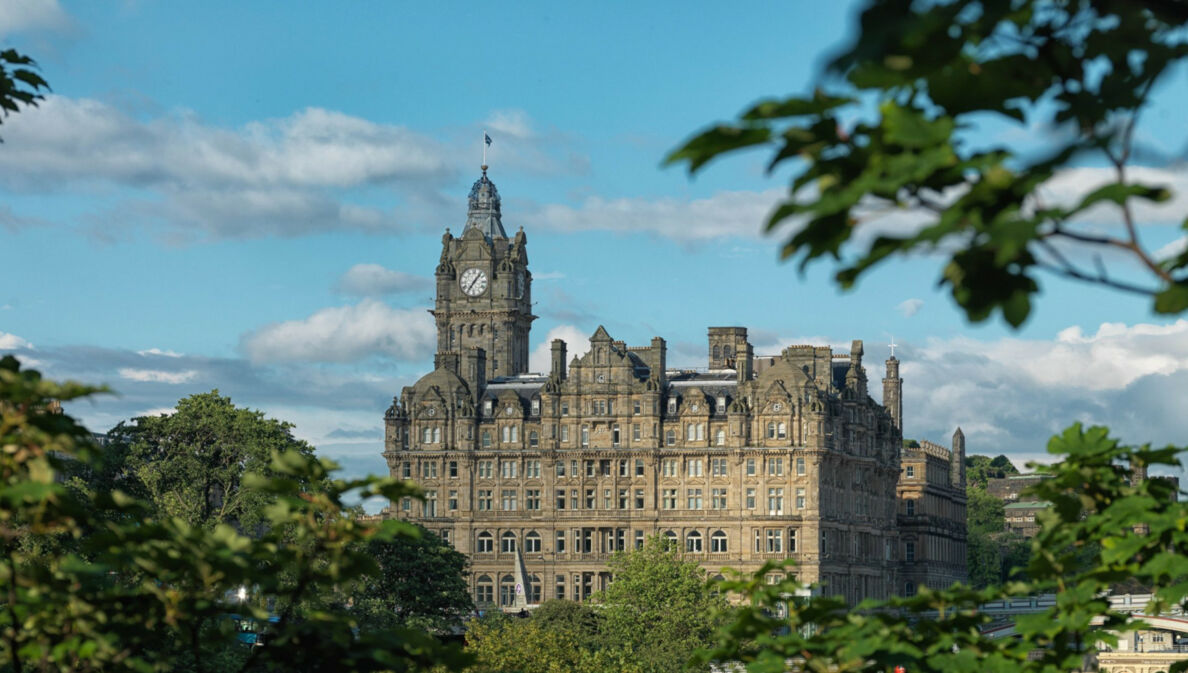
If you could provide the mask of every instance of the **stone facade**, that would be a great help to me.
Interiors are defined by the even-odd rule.
[[[485,172],[471,192],[470,216],[460,239],[446,232],[437,271],[438,350],[433,371],[402,391],[385,414],[385,457],[393,476],[418,482],[426,500],[394,502],[388,512],[435,530],[471,559],[471,581],[477,603],[508,606],[550,598],[584,599],[611,581],[606,563],[611,553],[641,544],[646,535],[665,535],[713,573],[725,566],[752,572],[771,559],[795,558],[800,579],[853,602],[965,578],[963,437],[954,451],[930,444],[920,457],[901,451],[898,360],[888,359],[883,394],[892,389],[896,404],[891,412],[869,397],[862,341],[854,341],[848,354],[817,346],[790,346],[775,356],[755,357],[743,327],[709,327],[706,370],[669,369],[665,339],[656,336],[646,346],[629,346],[598,327],[584,356],[567,360],[567,344],[554,340],[548,373],[527,374],[528,332],[532,319],[525,233],[508,238],[502,229],[498,194]],[[919,477],[903,477],[907,465],[919,465]]]

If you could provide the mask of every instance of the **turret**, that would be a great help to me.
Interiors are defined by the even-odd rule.
[[[551,365],[550,376],[557,382],[566,380],[566,358],[567,350],[566,343],[560,339],[554,339],[551,343]]]
[[[883,381],[883,405],[890,414],[895,427],[902,433],[903,429],[902,422],[902,380],[899,375],[899,362],[893,354],[886,362],[886,375]]]
[[[952,446],[950,470],[951,485],[956,488],[964,489],[966,483],[965,472],[965,437],[960,427],[958,427],[955,432],[952,439]]]

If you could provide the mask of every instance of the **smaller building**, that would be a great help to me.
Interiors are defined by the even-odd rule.
[[[1119,634],[1118,647],[1104,647],[1096,653],[1098,671],[1114,673],[1162,673],[1170,669],[1173,664],[1188,659],[1188,644],[1178,638],[1176,633],[1163,630],[1140,630]]]
[[[1052,506],[1050,502],[1038,501],[1022,501],[1006,504],[1004,508],[1004,517],[1005,529],[1009,532],[1021,534],[1025,537],[1032,537],[1038,532],[1040,527],[1036,520],[1036,514]]]
[[[1013,475],[1003,478],[992,478],[987,480],[987,494],[1008,503],[1018,501],[1024,489],[1036,484],[1045,479],[1049,478],[1048,475],[1030,473]]]

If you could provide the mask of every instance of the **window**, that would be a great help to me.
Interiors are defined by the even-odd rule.
[[[641,415],[641,403],[638,399],[633,402],[633,415]]]
[[[450,490],[448,500],[448,510],[454,511],[458,509],[458,490]]]
[[[561,428],[560,435],[561,433],[560,440],[563,442],[569,442],[569,426],[563,425]]]
[[[664,510],[673,510],[677,508],[677,489],[663,489],[663,496],[662,505]]]
[[[489,511],[493,509],[493,491],[490,489],[479,489],[477,498],[478,502],[477,510],[481,511]]]
[[[915,500],[907,500],[905,504],[906,506],[906,512],[907,516],[915,516]]]
[[[585,460],[584,465],[586,477],[596,477],[596,465],[594,460]]]
[[[612,509],[612,504],[611,489],[604,489],[603,494],[603,509],[609,510]]]
[[[516,478],[518,473],[518,462],[514,460],[502,460],[500,463],[501,478],[507,479]]]
[[[540,478],[541,474],[541,461],[538,459],[525,460],[525,478]]]
[[[671,446],[675,445],[675,434],[674,430],[670,429],[666,431],[665,438],[665,442],[667,446]]]
[[[727,509],[727,489],[723,488],[714,488],[712,491],[712,509]]]
[[[493,461],[489,460],[483,460],[478,462],[478,474],[479,478],[486,479],[492,478],[494,473],[493,466]]]
[[[557,489],[556,492],[556,510],[564,510],[566,507],[566,491],[563,489]]]
[[[696,438],[696,424],[686,424],[686,441],[693,442]]]
[[[711,474],[715,477],[722,477],[727,476],[728,472],[727,462],[727,458],[711,458]]]
[[[907,478],[911,479],[915,477],[915,471],[914,466],[910,465],[905,467],[905,473]]]
[[[639,423],[632,423],[632,442],[641,442],[641,427]]]
[[[611,461],[608,459],[603,459],[599,461],[599,471],[602,476],[611,476]]]
[[[479,605],[485,605],[493,603],[493,585],[489,576],[483,575],[478,578],[475,593],[475,602]]]
[[[774,422],[769,422],[767,425],[767,438],[771,439],[775,439],[775,426]]]
[[[636,489],[634,494],[635,508],[638,509],[644,509],[645,505],[645,498],[643,489]]]
[[[795,553],[797,549],[797,529],[788,529],[788,553]]]
[[[557,477],[566,477],[566,467],[564,461],[557,461],[555,465],[555,471]]]
[[[589,427],[584,424],[581,428],[581,447],[589,447]]]
[[[561,600],[565,599],[566,579],[565,575],[555,575],[555,598]]]
[[[619,509],[629,509],[629,493],[628,489],[619,489],[618,494],[618,505]]]
[[[585,490],[585,505],[586,509],[594,509],[596,505],[595,489],[591,488]]]
[[[768,553],[783,553],[783,531],[780,529],[767,529],[765,537],[766,542],[765,551]]]
[[[579,506],[579,497],[577,489],[571,489],[570,494],[570,510],[577,510]]]
[[[403,498],[401,501],[401,507],[402,511],[406,512],[406,513],[411,511],[411,498]]]
[[[491,434],[489,430],[483,430],[481,437],[481,446],[484,448],[490,448],[491,444]]]
[[[677,409],[677,399],[674,397],[670,397],[667,401],[668,414],[675,414]]]
[[[437,516],[437,490],[425,490],[425,500],[423,504],[423,512],[425,517],[433,517]]]
[[[539,415],[540,411],[540,401],[537,397],[531,400],[531,413],[534,415]]]
[[[916,594],[915,588],[915,584],[909,581],[904,583],[904,596],[912,596]]]
[[[539,436],[536,430],[532,430],[529,434],[529,446],[534,448],[539,446]]]
[[[537,553],[541,552],[541,539],[538,533],[534,532],[529,532],[525,539],[525,552],[532,553]]]
[[[783,458],[778,457],[767,458],[767,472],[768,476],[782,476],[784,472],[783,469]]]
[[[525,510],[541,510],[541,489],[527,489],[525,492]]]
[[[438,476],[438,464],[435,462],[426,462],[422,464],[423,478],[432,479],[436,479]]]
[[[716,401],[717,403],[717,413],[721,414],[726,412],[726,396],[718,396]]]
[[[501,540],[501,552],[506,553],[514,553],[516,550],[516,545],[517,541],[514,533],[510,531],[502,533]]]
[[[411,463],[408,461],[404,461],[402,464],[402,478],[408,480],[406,479],[411,479]]]
[[[710,549],[711,553],[724,553],[728,551],[728,547],[727,536],[724,532],[719,530],[713,533],[710,538]]]
[[[746,458],[746,476],[756,476],[756,458]]]
[[[513,576],[509,575],[505,575],[500,579],[499,594],[500,605],[503,607],[510,607],[514,605],[516,592],[515,591],[515,582]]]
[[[635,549],[642,549],[644,542],[644,530],[636,530],[634,533],[634,545]]]
[[[746,501],[745,505],[747,509],[755,509],[756,505],[756,488],[746,488]]]
[[[687,476],[692,477],[699,477],[703,476],[703,460],[699,458],[695,459],[689,459],[687,462]]]
[[[504,511],[517,511],[517,491],[513,489],[504,489],[501,493],[501,509]]]
[[[483,532],[478,535],[476,548],[479,553],[489,553],[493,551],[493,536],[488,532]]]
[[[904,557],[907,562],[915,562],[915,541],[906,541],[905,544],[905,552]]]
[[[678,473],[678,463],[677,459],[667,458],[662,460],[662,475],[665,477],[675,477]]]
[[[666,530],[663,535],[665,539],[666,545],[670,548],[675,548],[678,540],[678,536],[675,532],[671,530]]]
[[[620,444],[620,429],[618,424],[614,424],[612,427],[612,447],[618,447]]]
[[[448,545],[452,546],[452,531],[448,529],[443,529],[439,532],[439,536],[444,543]]]
[[[778,515],[783,514],[783,488],[768,488],[768,511],[770,515]]]
[[[448,461],[448,474],[449,478],[458,478],[458,461]]]
[[[625,459],[621,459],[618,463],[618,475],[621,477],[629,477],[629,462]]]
[[[724,429],[718,428],[715,433],[715,445],[720,447],[725,445],[726,434]]]
[[[702,541],[703,542],[701,533],[697,531],[690,531],[686,537],[686,551],[692,553],[699,553],[703,551]]]
[[[804,476],[806,473],[806,464],[804,456],[798,456],[796,459],[796,474],[799,476]]]
[[[687,489],[687,509],[694,510],[698,510],[702,509],[703,502],[702,493],[702,489],[697,488],[695,489]]]
[[[493,404],[492,400],[488,399],[489,400],[484,400],[483,411],[484,415],[491,416],[493,408]]]
[[[799,488],[799,486],[796,490],[796,499],[795,503],[798,510],[806,508],[806,503],[805,488]]]
[[[787,436],[787,430],[785,422],[779,422],[777,426],[777,438],[781,439],[785,439]]]
[[[564,553],[566,546],[566,535],[564,530],[557,530],[556,532],[555,549],[556,553]]]
[[[569,416],[569,405],[567,401],[561,401],[561,416]]]
[[[643,459],[635,459],[635,476],[641,477],[645,475],[645,467]]]

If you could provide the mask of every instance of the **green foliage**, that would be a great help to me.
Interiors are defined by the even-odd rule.
[[[369,540],[365,551],[379,564],[378,572],[367,577],[355,592],[353,603],[362,618],[369,624],[385,624],[441,632],[460,625],[474,608],[466,578],[467,558],[427,529],[415,524],[416,537],[407,536]]]
[[[709,589],[705,573],[696,561],[684,559],[677,545],[659,536],[653,536],[638,550],[616,553],[608,563],[615,579],[598,599],[602,606],[604,638],[631,653],[645,671],[685,671],[685,663],[692,651],[708,645],[726,609],[724,594]]]
[[[467,660],[456,648],[445,647],[420,630],[374,627],[343,610],[305,608],[311,597],[329,595],[377,571],[375,561],[363,548],[368,541],[415,537],[415,529],[398,521],[369,525],[348,514],[346,500],[374,496],[396,499],[414,494],[403,482],[387,479],[339,480],[332,476],[333,464],[299,451],[274,451],[264,473],[249,473],[243,477],[242,490],[266,495],[262,533],[249,538],[229,524],[197,525],[179,517],[158,516],[154,508],[117,489],[74,489],[58,480],[68,471],[96,471],[99,451],[84,428],[66,414],[51,412],[53,401],[76,399],[97,391],[77,384],[54,384],[7,356],[0,363],[0,591],[7,599],[0,613],[0,670],[75,671],[410,671],[443,664],[455,670]],[[250,648],[236,640],[233,613],[265,622],[273,615],[265,646]]]
[[[1154,588],[1155,598],[1146,613],[1153,614],[1188,603],[1188,504],[1174,500],[1170,484],[1158,479],[1131,484],[1130,464],[1178,467],[1177,448],[1125,447],[1100,427],[1084,429],[1078,423],[1050,441],[1048,451],[1061,462],[1036,468],[1052,477],[1033,487],[1035,497],[1055,504],[1040,516],[1041,529],[1031,546],[1026,581],[974,590],[957,585],[942,591],[923,589],[916,597],[864,602],[856,612],[837,598],[788,599],[803,588],[791,579],[769,585],[761,574],[728,580],[723,587],[744,597],[747,603],[722,631],[717,648],[702,656],[703,661],[742,661],[749,672],[800,671],[886,671],[899,664],[916,673],[995,671],[1021,673],[1081,670],[1086,649],[1099,642],[1112,643],[1117,632],[1143,627],[1141,621],[1111,610],[1103,597],[1116,582],[1129,578]],[[1056,604],[1042,612],[1017,619],[1018,639],[991,640],[979,632],[992,619],[977,609],[984,602],[1043,592],[1055,593]],[[771,563],[763,572],[779,571],[779,564]]]
[[[1188,308],[1188,252],[1166,260],[1155,259],[1139,242],[1132,210],[1134,202],[1162,202],[1171,197],[1165,188],[1132,182],[1126,170],[1137,120],[1151,90],[1188,51],[1181,29],[1188,20],[1188,5],[1179,2],[1135,3],[1106,0],[958,0],[922,3],[909,0],[873,0],[862,13],[857,39],[830,62],[824,88],[811,95],[761,101],[730,124],[716,124],[669,154],[667,162],[686,162],[693,173],[716,157],[760,144],[772,148],[769,170],[789,165],[795,173],[788,195],[767,220],[769,232],[795,221],[782,249],[784,258],[799,257],[801,268],[828,256],[837,261],[836,281],[850,288],[867,272],[894,255],[933,251],[949,255],[938,280],[973,322],[997,312],[1016,328],[1028,317],[1041,270],[1147,296],[1158,313],[1178,313]],[[965,130],[988,119],[1068,131],[1047,136],[1053,146],[1037,157],[997,146],[975,147]],[[1060,170],[1083,162],[1087,154],[1102,158],[1113,168],[1113,181],[1071,203],[1050,203],[1041,198],[1040,187]],[[1102,264],[1087,269],[1058,247],[1072,242],[1131,255],[1148,276],[1146,284],[1111,277]],[[907,213],[920,223],[909,232],[865,236],[865,222],[888,212]],[[1123,233],[1117,236],[1079,226],[1083,213],[1094,207],[1114,209]]]
[[[0,50],[0,114],[0,123],[10,114],[19,111],[21,106],[36,107],[44,95],[40,92],[49,90],[49,84],[37,73],[38,67],[33,59],[12,49]]]
[[[138,418],[131,424],[120,424],[108,434],[111,441],[110,464],[119,456],[122,464],[107,468],[102,474],[117,473],[118,486],[145,499],[159,516],[180,518],[191,525],[212,528],[221,523],[230,523],[247,532],[257,531],[266,518],[266,509],[275,498],[261,490],[244,488],[243,480],[247,473],[270,474],[272,454],[294,452],[306,457],[313,456],[312,446],[291,436],[291,424],[266,418],[262,412],[235,407],[230,399],[215,392],[197,394],[179,401],[174,414]]]
[[[1005,455],[1000,455],[992,459],[987,456],[979,455],[969,455],[965,460],[967,484],[970,489],[975,487],[985,490],[988,486],[988,480],[992,478],[1004,478],[1009,475],[1018,474],[1018,470]]]
[[[967,524],[970,529],[976,529],[988,533],[997,533],[1002,531],[1004,527],[1004,503],[999,499],[988,494],[984,490],[974,487],[967,487]]]

